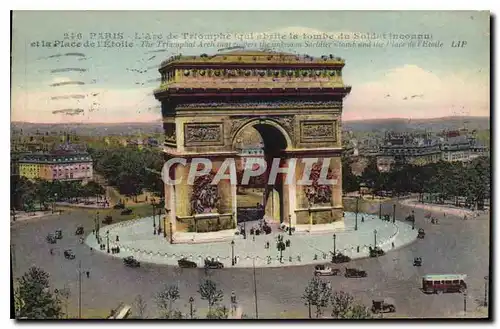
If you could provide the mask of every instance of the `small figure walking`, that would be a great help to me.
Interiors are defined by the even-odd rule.
[[[86,275],[88,279],[90,276],[90,272],[88,271],[86,271]]]
[[[52,256],[53,254],[53,250],[52,247],[49,251]]]
[[[231,294],[231,313],[235,312],[237,307],[236,308],[237,303],[236,300],[236,296],[234,292],[234,290]]]

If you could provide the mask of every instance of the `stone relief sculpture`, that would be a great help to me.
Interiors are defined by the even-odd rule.
[[[186,143],[190,144],[203,143],[220,143],[222,140],[222,132],[221,130],[222,124],[187,124],[185,127],[185,139]]]
[[[218,192],[217,185],[212,185],[211,183],[216,173],[212,172],[211,173],[203,176],[199,176],[195,178],[193,188],[193,192],[191,196],[191,206],[193,214],[198,214],[218,212],[218,208],[220,199]]]
[[[313,183],[309,186],[304,186],[304,191],[309,204],[312,205],[314,204],[329,203],[331,202],[332,194],[332,190],[330,185],[320,184],[319,180],[322,166],[322,163],[318,162],[312,166],[310,179]],[[333,179],[333,172],[329,168],[327,175],[327,179]]]

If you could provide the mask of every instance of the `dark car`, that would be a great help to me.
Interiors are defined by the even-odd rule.
[[[339,252],[333,255],[332,254],[332,258],[331,262],[334,263],[343,263],[348,262],[351,260],[350,257]]]
[[[350,278],[358,278],[367,277],[367,275],[366,271],[352,268],[346,268],[345,275],[345,277]]]
[[[224,267],[224,266],[221,262],[217,261],[212,258],[213,259],[205,259],[205,263],[204,264],[205,268],[214,269],[220,269]]]
[[[131,267],[140,267],[140,262],[136,260],[133,256],[129,256],[125,258],[124,257],[123,261],[126,266]]]
[[[108,224],[108,225],[112,223],[112,216],[108,215],[107,215],[102,222],[104,224]]]
[[[190,261],[185,258],[183,258],[178,261],[178,266],[182,268],[196,268],[197,266],[198,265],[194,262]]]
[[[64,251],[64,257],[67,259],[74,259],[75,257],[75,256],[71,249],[68,249]]]
[[[396,309],[394,299],[390,298],[382,298],[384,299],[380,299],[372,300],[372,306],[371,310],[373,313],[377,313],[382,312],[382,313],[387,312],[395,312]]]
[[[385,255],[385,254],[384,250],[377,246],[378,247],[371,248],[373,247],[369,247],[369,251],[370,257],[377,257]]]
[[[48,234],[46,238],[47,242],[51,244],[56,244],[57,240],[54,235],[55,234]]]
[[[132,209],[128,208],[124,210],[121,212],[121,215],[128,215],[132,214]]]
[[[114,204],[113,209],[125,209],[125,205],[121,203],[119,203],[115,205]]]
[[[425,233],[424,229],[419,229],[418,232],[417,238],[422,239],[425,237]]]
[[[413,262],[413,266],[421,266],[422,264],[422,258],[420,257],[415,257]]]
[[[62,234],[62,230],[56,230],[55,233],[55,238],[58,239],[62,239],[63,235]]]
[[[77,228],[75,232],[75,235],[80,235],[84,234],[84,228],[81,226],[77,227]]]

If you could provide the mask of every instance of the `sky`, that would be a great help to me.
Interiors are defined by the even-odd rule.
[[[377,12],[357,11],[154,11],[15,11],[13,16],[12,47],[11,120],[48,123],[127,122],[143,122],[161,119],[159,104],[151,93],[158,85],[159,74],[155,66],[172,55],[216,54],[218,50],[217,46],[187,47],[184,33],[230,33],[234,37],[229,41],[255,49],[252,38],[263,33],[288,36],[292,33],[300,36],[293,47],[271,47],[272,50],[319,56],[331,53],[347,61],[342,73],[345,84],[352,86],[352,92],[344,99],[343,120],[394,118],[418,119],[458,115],[490,116],[490,18],[488,12],[458,11],[381,11]],[[133,47],[74,47],[70,44],[63,47],[40,47],[41,41],[105,41],[106,35],[99,39],[99,33],[122,33],[124,39],[115,41],[133,43]],[[440,47],[409,46],[392,43],[387,44],[389,37],[429,34],[432,42]],[[184,47],[146,47],[140,43],[146,35],[162,36],[164,42],[170,34],[181,36],[175,41]],[[305,38],[324,34],[334,38],[335,43],[328,39],[330,47],[305,45]],[[341,40],[340,35],[352,37],[362,34],[376,35],[369,48],[359,46],[359,40]],[[77,115],[63,114],[65,109],[80,109]],[[79,85],[63,85],[68,81],[80,81]],[[64,68],[78,68],[80,71],[65,71]],[[80,98],[62,98],[75,94]],[[375,42],[384,46],[374,47]]]

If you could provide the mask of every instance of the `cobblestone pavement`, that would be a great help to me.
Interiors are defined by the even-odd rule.
[[[153,234],[153,218],[149,217],[132,221],[124,222],[104,227],[100,231],[103,243],[107,243],[106,235],[109,230],[110,248],[120,246],[120,254],[108,254],[117,257],[134,256],[138,261],[170,265],[177,265],[178,260],[185,257],[203,267],[205,258],[213,258],[223,263],[225,267],[261,267],[270,267],[300,265],[320,263],[330,260],[334,247],[333,233],[296,233],[291,235],[275,230],[271,234],[258,236],[248,235],[246,240],[240,235],[234,235],[234,256],[232,242],[214,242],[190,244],[171,244],[164,237]],[[335,233],[335,251],[347,255],[353,259],[369,257],[369,247],[373,247],[375,243],[384,250],[401,247],[416,240],[417,232],[408,224],[398,221],[394,223],[381,220],[377,216],[365,214],[358,214],[358,227],[355,231],[355,213],[346,213],[345,229]],[[282,235],[284,241],[289,240],[291,245],[283,252],[281,261],[280,252],[276,248],[278,235]],[[89,246],[101,252],[107,253],[107,248],[100,250],[96,237],[92,234],[87,237],[86,242]],[[232,266],[231,258],[236,257],[237,263]],[[265,247],[269,242],[269,248]]]
[[[76,210],[40,220],[17,222],[11,225],[12,262],[14,278],[19,277],[32,266],[37,266],[50,273],[51,288],[69,287],[71,291],[68,307],[71,318],[78,315],[78,267],[80,260],[82,271],[90,271],[90,277],[82,276],[82,316],[88,318],[105,316],[121,302],[133,305],[137,296],[141,295],[147,304],[146,315],[150,318],[158,316],[159,312],[155,303],[155,296],[166,284],[178,284],[181,298],[173,306],[189,315],[189,298],[193,297],[197,317],[204,318],[208,304],[198,296],[198,284],[205,279],[212,279],[224,293],[224,305],[230,307],[230,295],[234,290],[243,314],[255,318],[255,293],[256,289],[259,318],[307,318],[307,308],[301,298],[308,281],[313,277],[314,265],[256,268],[255,272],[250,268],[226,268],[221,270],[183,269],[174,266],[143,263],[140,268],[125,267],[122,260],[100,252],[93,251],[85,244],[80,244],[74,230],[80,225],[85,228],[85,234],[92,234],[93,216],[84,210]],[[345,265],[367,271],[368,277],[361,279],[350,279],[343,276],[325,277],[321,279],[331,282],[333,290],[344,290],[354,295],[357,299],[369,307],[374,297],[393,297],[396,302],[396,313],[390,317],[430,318],[445,317],[463,312],[463,296],[459,294],[427,295],[420,291],[422,275],[433,273],[466,273],[468,282],[467,311],[475,310],[480,301],[484,299],[485,277],[489,271],[489,260],[490,218],[486,213],[473,220],[464,221],[452,216],[440,217],[440,225],[433,225],[423,216],[428,212],[418,208],[414,210],[417,219],[416,229],[422,227],[426,232],[426,237],[405,247],[389,250],[384,257],[356,259]],[[46,243],[45,236],[60,228],[65,236],[54,245]],[[404,218],[413,208],[397,205],[396,218]],[[76,260],[66,260],[63,256],[64,249],[72,249],[76,256]],[[423,257],[422,267],[412,267],[413,257]],[[383,205],[383,213],[392,213],[392,201]],[[333,248],[331,238],[324,242],[328,249]],[[49,248],[54,248],[54,256],[49,253]],[[292,241],[292,251],[296,250]]]

